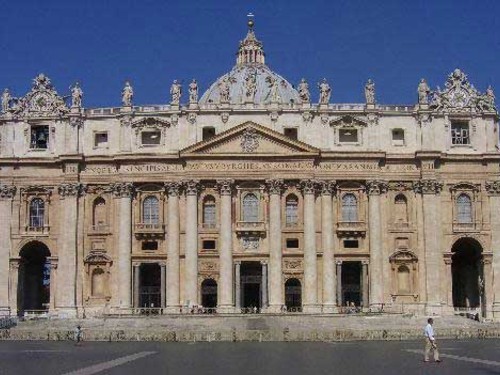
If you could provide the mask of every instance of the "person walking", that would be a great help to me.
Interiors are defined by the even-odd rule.
[[[74,345],[80,346],[81,344],[83,333],[80,325],[78,325],[75,330],[75,338],[76,344]]]
[[[425,338],[425,343],[424,362],[429,362],[429,355],[431,350],[433,351],[434,361],[437,362],[442,362],[439,358],[439,353],[436,342],[434,334],[433,325],[433,319],[429,317],[428,322],[425,328],[424,332]]]

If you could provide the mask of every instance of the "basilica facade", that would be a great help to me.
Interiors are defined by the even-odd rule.
[[[267,66],[263,45],[256,37],[253,22],[249,21],[248,32],[238,49],[235,67],[215,81],[199,98],[196,80],[184,86],[174,80],[166,105],[136,106],[132,84],[125,83],[120,108],[83,108],[83,89],[75,83],[68,100],[58,94],[47,75],[38,74],[29,93],[17,98],[7,89],[3,91],[0,127],[0,315],[44,314],[66,317],[154,311],[160,314],[199,313],[343,313],[345,309],[443,314],[474,311],[486,318],[500,319],[500,163],[498,120],[492,88],[479,93],[461,70],[455,69],[445,80],[444,89],[431,90],[426,81],[416,82],[415,103],[408,105],[388,105],[377,103],[375,83],[369,79],[364,87],[365,103],[353,104],[333,103],[332,88],[325,79],[311,87],[303,78],[295,87]]]

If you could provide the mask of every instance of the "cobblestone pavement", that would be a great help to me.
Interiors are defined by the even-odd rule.
[[[423,363],[422,358],[423,341],[384,342],[314,343],[152,343],[145,342],[119,343],[85,342],[79,347],[70,342],[0,342],[0,374],[80,375],[103,374],[113,375],[150,374],[236,374],[240,375],[253,374],[293,375],[298,374],[406,374],[500,374],[500,340],[440,340],[442,363]]]

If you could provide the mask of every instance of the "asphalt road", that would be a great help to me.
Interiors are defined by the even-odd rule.
[[[423,341],[393,342],[302,343],[151,343],[145,342],[113,343],[86,342],[78,347],[69,342],[18,342],[0,341],[0,374],[19,374],[50,375],[69,374],[76,375],[109,374],[118,375],[181,374],[233,374],[237,375],[256,374],[262,375],[327,374],[350,374],[401,374],[405,375],[422,374],[500,374],[500,340],[471,340],[465,341],[443,340],[440,344],[443,363],[424,363],[422,353]]]

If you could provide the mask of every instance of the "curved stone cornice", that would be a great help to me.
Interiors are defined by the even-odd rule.
[[[281,195],[282,192],[285,187],[284,181],[281,179],[269,179],[264,182],[266,182],[266,186],[269,193],[270,194],[276,194]]]
[[[115,197],[130,197],[134,194],[135,190],[134,184],[129,182],[121,182],[119,183],[114,183],[110,185],[110,188],[112,192]]]
[[[387,182],[383,181],[376,180],[366,181],[366,183],[368,195],[379,195],[383,193],[386,193],[388,189],[388,185]]]
[[[486,181],[485,184],[485,188],[488,194],[491,195],[500,195],[500,181],[496,180],[498,181]]]
[[[86,185],[84,185],[80,183],[65,183],[58,186],[58,191],[59,195],[63,197],[70,196],[79,196],[85,193],[87,189]]]
[[[182,188],[182,184],[179,182],[166,182],[165,185],[165,189],[168,195],[172,197],[178,197],[180,194]]]
[[[0,184],[0,199],[11,199],[14,197],[17,190],[17,188],[16,187],[12,185],[8,185]]]
[[[199,191],[200,191],[202,187],[199,181],[200,180],[188,180],[183,182],[183,186],[187,195],[197,195]]]
[[[319,188],[321,195],[330,195],[335,194],[336,190],[336,181],[332,180],[326,180],[324,181],[319,181]]]
[[[219,191],[220,195],[231,195],[234,185],[234,180],[230,179],[224,179],[222,180],[217,180],[217,187]]]
[[[414,189],[416,193],[427,194],[439,194],[443,188],[443,183],[438,181],[434,179],[421,179],[423,180],[416,181],[414,185]]]

